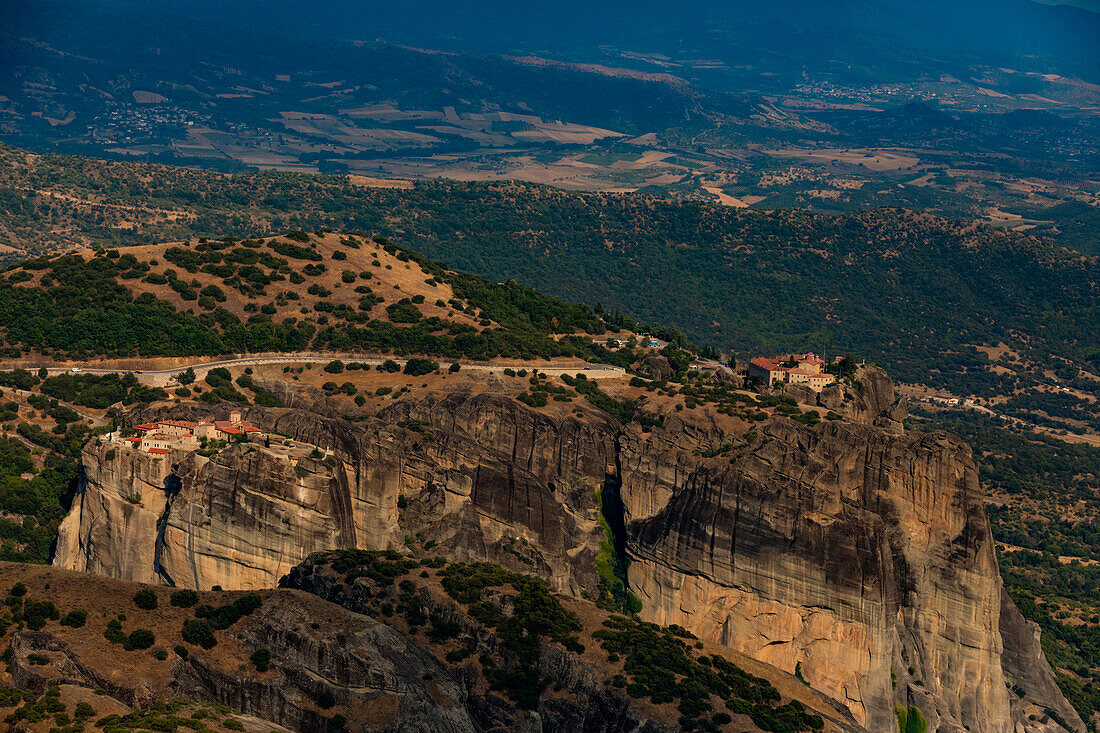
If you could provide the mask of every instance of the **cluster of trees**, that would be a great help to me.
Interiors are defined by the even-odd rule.
[[[290,266],[288,261],[261,250],[262,241],[228,237],[220,241],[203,241],[193,248],[169,247],[164,254],[165,259],[191,273],[203,272],[221,278],[225,286],[237,289],[248,296],[263,296],[267,285],[289,279],[293,282],[300,277]],[[198,293],[194,288],[198,286],[184,281],[170,268],[164,274],[150,273],[143,280],[153,284],[169,284],[185,301],[199,300],[199,305],[208,309],[216,308],[216,303],[225,301],[226,297],[219,286],[209,284]],[[285,246],[310,252],[316,260],[321,256],[314,251],[283,242],[270,242],[269,247]],[[225,251],[229,247],[233,247],[239,240],[241,245]]]
[[[101,409],[105,409],[116,403],[127,405],[150,402],[167,398],[167,394],[164,390],[147,386],[140,383],[135,375],[131,373],[121,375],[115,374],[98,375],[68,373],[44,379],[40,387],[42,393],[63,401],[78,405]]]
[[[45,457],[43,469],[38,470],[31,458],[30,450],[18,438],[0,437],[0,511],[4,515],[0,520],[0,560],[41,563],[48,562],[50,549],[65,511],[63,504],[77,475],[77,463],[74,457],[49,454]],[[34,474],[29,478],[22,478],[26,474]]]
[[[393,585],[395,579],[420,566],[418,561],[408,558],[395,551],[343,550],[329,556],[330,567],[336,572],[345,574],[345,583],[351,586],[357,578],[366,578],[377,584],[385,586]]]
[[[32,631],[42,630],[49,621],[59,621],[61,625],[77,628],[83,626],[87,618],[87,613],[82,609],[73,609],[62,618],[60,611],[52,601],[36,601],[31,598],[25,583],[15,582],[3,602],[5,610],[0,618],[0,635],[4,634],[11,626],[16,625],[20,628],[24,625]]]
[[[1021,434],[1005,428],[999,421],[972,411],[939,412],[926,426],[931,429],[945,429],[958,435],[974,447],[983,484],[995,491],[1018,495],[1021,499],[1065,501],[1067,505],[1081,501],[1086,502],[1088,514],[1100,513],[1100,499],[1095,492],[1100,474],[1100,449],[1084,443],[1067,443],[1052,437],[1036,434]],[[1046,530],[1022,545],[1038,549],[1042,546],[1030,543],[1059,541]],[[1073,554],[1060,547],[1062,554]]]
[[[248,398],[233,387],[232,376],[228,369],[221,366],[208,371],[203,380],[211,389],[201,395],[200,399],[216,405],[223,400],[231,402],[246,404],[249,402]],[[250,378],[245,382],[250,383]]]
[[[1095,713],[1100,712],[1100,601],[1100,567],[1081,565],[1063,565],[1057,555],[1022,550],[1000,554],[1001,570],[1006,588],[1023,615],[1038,624],[1043,631],[1041,639],[1047,658],[1055,669],[1056,678],[1063,693],[1085,720],[1090,720]],[[1056,610],[1063,606],[1071,610]]]
[[[30,394],[27,400],[29,405],[37,409],[55,421],[55,431],[62,432],[65,425],[80,419],[79,414],[71,408],[41,394]]]
[[[236,384],[253,392],[255,404],[266,407],[284,407],[285,403],[277,394],[255,383],[250,373],[251,369],[246,369],[247,372],[237,377]],[[221,395],[217,394],[217,388],[214,391],[215,396],[221,399]]]
[[[1004,414],[1017,417],[1031,423],[1041,424],[1057,428],[1065,428],[1077,433],[1084,433],[1087,427],[1100,432],[1100,415],[1091,403],[1070,393],[1062,392],[1047,392],[1033,390],[1012,396],[998,409]]]
[[[534,709],[546,684],[540,673],[539,666],[540,646],[544,638],[560,643],[570,650],[580,652],[584,649],[574,635],[581,628],[578,619],[561,605],[544,580],[508,571],[492,563],[452,563],[441,572],[444,590],[455,600],[468,606],[471,615],[486,626],[495,629],[497,637],[508,654],[498,661],[483,655],[486,676],[494,687],[502,690],[522,708]],[[482,600],[485,589],[510,585],[517,593],[510,616],[494,601]]]
[[[239,597],[230,603],[217,606],[202,604],[195,606],[194,617],[184,620],[182,634],[184,642],[207,649],[213,648],[217,643],[215,631],[228,629],[243,617],[252,613],[261,607],[262,599],[258,594],[250,593]],[[184,605],[178,602],[173,597],[173,605]]]
[[[176,311],[172,306],[149,295],[134,297],[130,290],[116,280],[120,272],[116,261],[104,256],[86,262],[78,255],[66,255],[48,261],[25,264],[37,266],[57,284],[36,288],[14,286],[0,281],[0,322],[6,327],[5,340],[24,349],[84,356],[89,354],[128,355],[220,353],[226,350],[225,342],[217,333],[193,316]]]
[[[288,317],[277,324],[266,307],[243,322],[217,303],[227,300],[223,291],[213,284],[200,289],[177,278],[150,273],[145,279],[164,277],[186,299],[198,299],[206,311],[197,315],[182,312],[146,293],[136,297],[119,279],[135,268],[132,256],[104,253],[87,263],[75,255],[33,260],[18,272],[42,272],[42,288],[17,287],[10,277],[0,281],[0,308],[0,321],[7,325],[6,341],[21,351],[35,350],[73,355],[179,355],[261,351],[296,351],[309,348],[433,355],[484,360],[499,356],[531,359],[574,356],[629,366],[637,353],[627,345],[611,350],[585,337],[552,338],[554,334],[600,333],[636,325],[622,316],[599,315],[587,306],[570,304],[514,283],[493,283],[471,275],[451,273],[438,264],[380,238],[379,243],[401,260],[418,262],[438,282],[450,282],[456,293],[450,304],[480,319],[481,325],[500,324],[483,330],[434,317],[424,319],[413,298],[389,305],[388,322],[371,319],[368,311],[379,300],[363,285],[366,312],[319,301],[317,309],[333,314],[337,323],[327,324],[327,315],[316,319],[325,326],[318,332],[311,322]],[[253,260],[279,269],[263,275],[269,280],[285,270],[304,281],[304,276],[288,268],[285,260],[263,262],[271,255],[257,250],[259,240],[245,240],[241,244],[207,241],[192,248],[168,248],[165,258],[189,271],[236,268],[225,281],[228,286],[242,286],[241,273]],[[87,391],[74,376],[57,382],[56,391],[71,394]],[[14,375],[11,384],[33,381],[32,375]],[[283,242],[285,246],[315,252],[310,248]],[[112,390],[106,381],[99,386],[104,393]],[[253,278],[251,288],[263,285]]]
[[[636,405],[636,400],[618,400],[608,395],[601,390],[596,382],[588,379],[584,374],[578,374],[575,378],[568,375],[563,375],[562,380],[573,388],[595,407],[606,412],[625,424],[632,421]]]
[[[682,730],[718,730],[731,720],[728,712],[712,710],[711,695],[721,700],[730,712],[750,715],[755,724],[763,730],[784,733],[821,730],[825,725],[820,716],[808,713],[797,700],[780,706],[781,694],[771,683],[748,673],[718,655],[696,657],[687,643],[695,638],[687,631],[677,626],[665,628],[633,618],[612,615],[593,636],[615,660],[623,659],[623,673],[612,682],[635,698],[647,697],[655,703],[676,702],[681,715],[679,725]]]
[[[0,386],[9,387],[24,390],[31,390],[40,383],[42,378],[29,371],[17,368],[13,370],[0,372]]]

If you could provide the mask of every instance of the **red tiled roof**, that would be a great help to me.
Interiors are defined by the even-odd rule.
[[[167,454],[168,450],[164,448],[152,448],[148,449],[148,453],[161,454]]]
[[[774,360],[763,357],[756,357],[749,362],[754,365],[770,371],[778,371],[782,369],[776,361]]]
[[[751,364],[770,371],[779,371],[798,374],[817,374],[817,372],[800,369],[804,365],[818,365],[826,363],[818,358],[806,355],[792,355],[792,359],[798,364],[794,367],[787,367],[781,366],[780,361],[776,359],[771,359],[764,357],[757,357],[750,360]]]
[[[144,431],[148,431],[153,430],[159,427],[159,423],[146,423],[148,424],[143,424],[136,426],[136,429]]]
[[[143,438],[137,437],[130,437],[122,439],[126,441],[140,443],[142,439]]]
[[[165,420],[158,423],[161,425],[166,425],[194,429],[197,425],[197,423],[189,421],[171,420]]]

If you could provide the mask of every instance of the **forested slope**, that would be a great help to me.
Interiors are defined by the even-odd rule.
[[[341,176],[260,173],[226,176],[177,168],[50,156],[33,157],[7,147],[0,182],[5,242],[30,252],[61,249],[77,244],[125,244],[200,235],[241,235],[323,226],[383,234],[428,256],[496,280],[515,279],[549,293],[676,326],[695,341],[746,353],[790,349],[856,353],[885,364],[901,381],[921,381],[975,394],[1004,393],[1029,375],[1016,371],[997,376],[975,346],[1009,343],[1037,370],[1100,363],[1097,261],[1035,237],[903,211],[871,211],[836,217],[795,211],[755,212],[694,202],[673,202],[641,195],[577,194],[529,184],[472,184],[444,181],[418,182],[412,190],[364,188]]]

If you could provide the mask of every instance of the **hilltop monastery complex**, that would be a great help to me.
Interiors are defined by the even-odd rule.
[[[763,357],[752,358],[748,366],[748,375],[761,380],[766,386],[770,387],[779,382],[785,382],[793,384],[804,384],[817,392],[836,380],[834,375],[824,372],[823,367],[827,362],[810,352],[803,354],[787,354],[771,359]]]
[[[203,440],[228,440],[239,435],[257,434],[262,431],[243,420],[239,411],[234,410],[230,414],[228,420],[205,420],[197,422],[177,420],[167,420],[135,426],[143,435],[121,439],[142,451],[155,454],[167,454],[169,450],[193,451],[199,448]]]

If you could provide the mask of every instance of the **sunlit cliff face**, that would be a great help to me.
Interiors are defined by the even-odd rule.
[[[994,733],[1011,730],[1014,699],[1007,694],[1000,630],[1003,598],[972,455],[965,443],[943,434],[905,434],[896,420],[905,412],[884,372],[864,368],[861,394],[812,394],[850,417],[809,426],[781,417],[733,428],[700,412],[670,414],[662,427],[623,426],[600,413],[551,417],[500,394],[436,394],[394,403],[368,420],[353,423],[325,415],[324,403],[297,409],[271,410],[251,407],[248,417],[257,427],[318,451],[292,461],[284,449],[256,443],[232,445],[209,457],[194,453],[164,457],[90,444],[84,455],[86,481],[58,538],[57,564],[116,577],[204,588],[270,588],[311,552],[332,548],[403,549],[412,536],[454,559],[490,561],[547,578],[560,593],[591,598],[599,593],[597,562],[602,542],[626,552],[627,580],[647,621],[684,626],[694,633],[805,679],[812,687],[837,700],[871,731],[891,724],[896,697],[920,700],[931,724]],[[610,490],[622,501],[603,505],[623,515],[601,527],[598,494]],[[1034,637],[1020,635],[1018,658],[1040,656]]]

